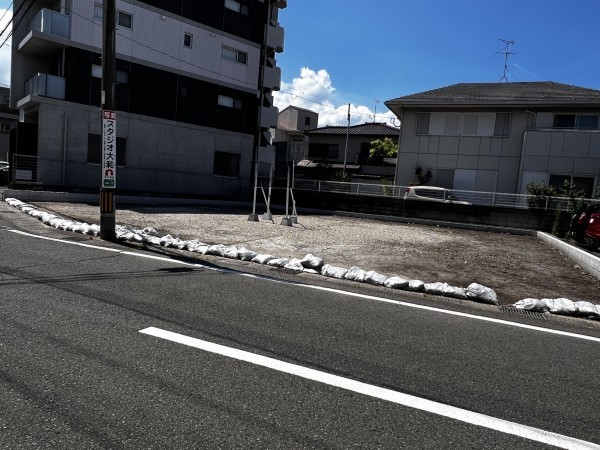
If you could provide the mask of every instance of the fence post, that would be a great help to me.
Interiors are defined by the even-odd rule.
[[[545,211],[549,210],[548,209],[549,197],[546,197]]]
[[[357,196],[360,195],[360,183],[358,183],[357,186],[357,190],[356,194]]]

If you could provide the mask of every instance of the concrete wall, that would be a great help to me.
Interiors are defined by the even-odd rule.
[[[252,136],[129,114],[120,113],[117,119],[117,135],[127,139],[126,165],[117,169],[117,189],[133,191],[216,196],[236,196],[249,182],[253,142]],[[40,159],[38,166],[38,181],[47,186],[76,187],[80,189],[94,189],[100,185],[100,165],[87,163],[88,133],[100,134],[100,115],[96,108],[56,101],[40,104],[39,118],[38,155]],[[241,154],[239,177],[214,176],[213,172],[215,151]],[[63,163],[65,118],[67,123],[66,160]],[[64,169],[65,179],[61,179]]]

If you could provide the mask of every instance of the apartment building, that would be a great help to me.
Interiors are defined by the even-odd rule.
[[[600,173],[600,91],[556,82],[513,82],[507,83],[463,83],[401,97],[384,102],[401,120],[402,125],[396,174],[397,184],[406,185],[413,181],[415,168],[431,169],[433,177],[429,184],[462,190],[511,193],[524,193],[528,183],[541,183],[561,187],[566,179],[590,195],[597,189]]]
[[[278,21],[279,10],[287,6],[284,0],[116,0],[116,61],[117,149],[117,187],[119,191],[231,197],[248,190],[255,158],[273,163],[276,151],[269,143],[269,128],[277,126],[277,110],[273,105],[272,91],[279,89],[281,73],[275,62],[276,53],[283,51],[284,32]],[[11,102],[19,111],[19,125],[12,137],[13,184],[88,190],[100,188],[101,131],[102,0],[16,0],[13,7],[15,28],[13,37]]]

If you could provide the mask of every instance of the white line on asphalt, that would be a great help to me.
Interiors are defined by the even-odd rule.
[[[404,406],[435,414],[489,429],[566,449],[600,449],[600,445],[516,423],[459,408],[357,381],[244,351],[152,327],[139,331],[141,333],[227,357],[322,383]]]
[[[395,300],[331,288],[283,280],[279,280],[259,275],[244,273],[233,270],[221,268],[216,268],[196,263],[189,263],[169,258],[109,248],[69,241],[37,235],[15,230],[7,230],[20,235],[46,240],[74,245],[117,253],[124,255],[156,260],[171,263],[231,274],[253,278],[265,281],[323,291],[334,293],[349,297],[359,298],[407,307],[482,321],[540,332],[585,340],[600,343],[600,338],[596,337],[525,324],[460,312]]]

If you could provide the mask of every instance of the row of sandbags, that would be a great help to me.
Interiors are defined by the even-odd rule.
[[[547,298],[539,299],[527,298],[517,302],[513,306],[519,309],[528,311],[544,313],[549,313],[569,316],[582,317],[594,320],[600,320],[600,306],[586,301],[574,301],[564,298],[557,298],[553,299]]]
[[[130,226],[117,225],[115,229],[116,237],[121,240],[156,246],[160,246],[193,252],[252,262],[302,272],[319,274],[329,277],[367,283],[384,287],[468,300],[472,300],[497,305],[498,301],[495,290],[473,282],[466,288],[451,286],[442,282],[426,283],[420,280],[409,280],[396,276],[388,277],[373,270],[367,271],[355,266],[347,269],[327,264],[320,258],[308,253],[303,259],[291,258],[280,258],[267,254],[259,254],[244,247],[229,246],[221,244],[212,245],[196,240],[183,240],[167,235],[161,237],[155,229],[149,227],[138,231]],[[85,223],[70,221],[49,213],[40,211],[34,206],[15,199],[11,198],[4,201],[9,204],[53,227],[59,229],[93,235],[98,235],[100,230],[98,226]]]

